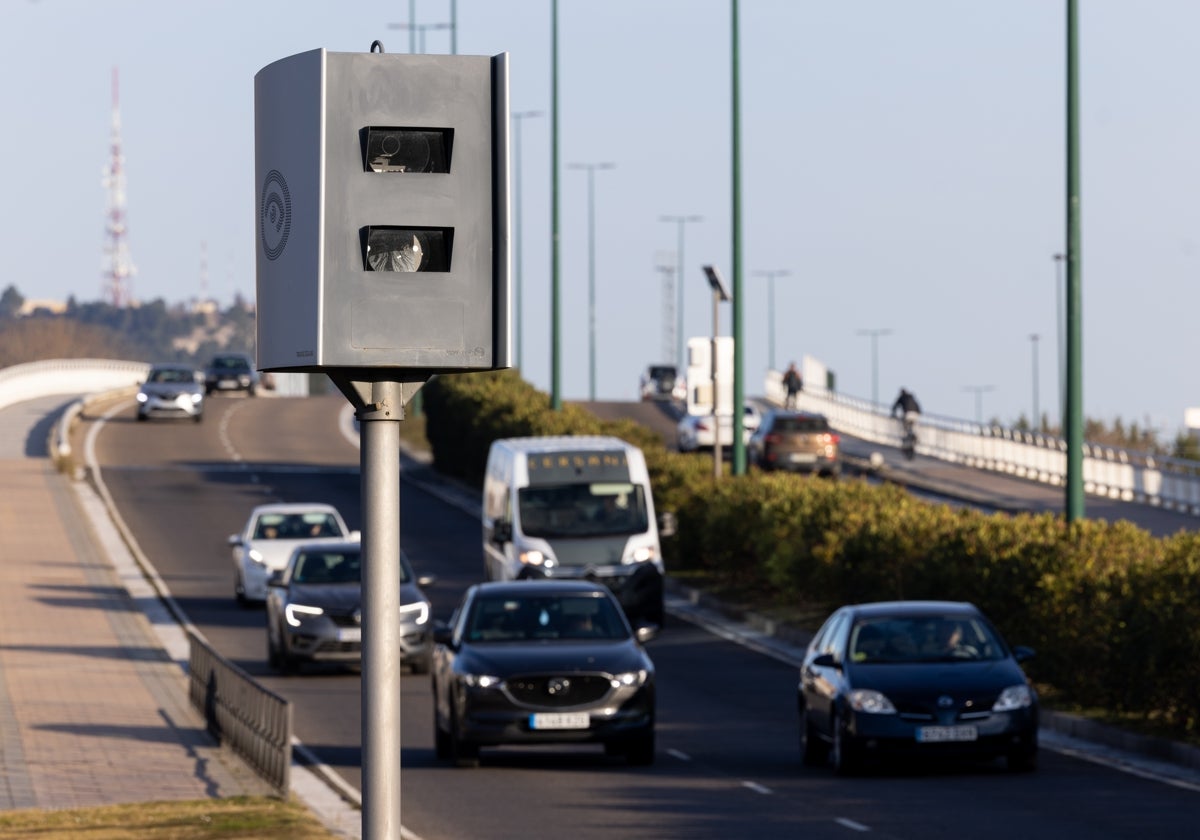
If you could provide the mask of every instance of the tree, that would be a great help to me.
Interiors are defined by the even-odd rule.
[[[11,318],[16,316],[26,300],[13,285],[8,285],[0,295],[0,318]]]

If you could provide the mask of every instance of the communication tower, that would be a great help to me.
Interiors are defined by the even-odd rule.
[[[112,119],[110,141],[110,160],[101,182],[108,192],[108,203],[106,213],[105,240],[102,275],[103,281],[102,298],[112,306],[122,308],[132,304],[130,281],[136,271],[129,254],[125,213],[125,184],[124,161],[121,142],[118,90],[118,70],[114,67],[112,71]]]

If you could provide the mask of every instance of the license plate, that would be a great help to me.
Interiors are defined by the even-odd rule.
[[[216,385],[220,389],[232,389],[238,387],[238,383],[231,381],[221,381]]]
[[[587,712],[582,713],[540,713],[530,715],[529,722],[530,728],[536,730],[559,729],[587,729],[590,725],[590,718]]]
[[[968,742],[977,740],[978,735],[976,726],[930,726],[917,728],[916,741],[923,743],[954,742]]]
[[[790,457],[790,461],[794,463],[813,463],[816,459],[815,455],[808,453],[791,453]]]
[[[361,642],[361,628],[339,628],[337,634],[338,641],[343,642]]]

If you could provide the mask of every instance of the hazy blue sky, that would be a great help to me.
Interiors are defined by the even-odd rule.
[[[1056,264],[1065,236],[1065,2],[1053,0],[741,0],[744,332],[747,394],[760,393],[769,356],[766,271],[790,271],[776,280],[776,366],[808,353],[826,363],[844,394],[871,397],[871,341],[860,330],[892,330],[879,339],[879,398],[889,401],[902,384],[915,391],[929,413],[973,419],[979,387],[984,415],[1009,422],[1033,410],[1034,346],[1038,347],[1039,409],[1058,420]],[[313,49],[364,53],[379,38],[389,52],[408,52],[409,3],[294,0],[1,0],[0,55],[4,72],[0,157],[9,167],[0,214],[0,246],[8,261],[0,286],[14,285],[27,297],[101,299],[112,67],[119,70],[134,296],[184,302],[205,293],[223,303],[254,294],[253,78],[274,60]],[[612,162],[616,168],[595,173],[598,397],[632,400],[641,370],[664,354],[663,275],[656,266],[674,263],[678,228],[660,215],[701,215],[685,228],[685,332],[708,335],[712,304],[700,266],[713,263],[732,278],[729,0],[559,0],[559,51],[564,397],[575,400],[588,394],[587,273],[587,175],[568,164]],[[1188,0],[1081,0],[1084,405],[1087,416],[1152,424],[1173,436],[1197,394],[1200,98],[1199,4]],[[459,54],[510,53],[512,108],[550,111],[550,0],[457,0]],[[550,121],[548,116],[522,121],[524,371],[534,385],[549,389]],[[450,0],[416,0],[417,24],[448,23]],[[424,31],[426,52],[450,52],[448,31]],[[201,286],[202,243],[207,243],[207,285]]]

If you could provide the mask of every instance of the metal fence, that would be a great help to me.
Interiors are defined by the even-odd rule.
[[[209,731],[219,742],[232,748],[261,776],[286,796],[289,789],[292,757],[292,709],[287,700],[263,687],[244,671],[212,649],[208,642],[189,630],[189,697],[192,704],[203,713]]]

